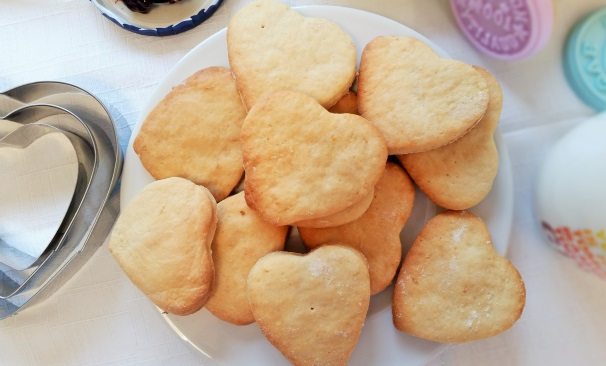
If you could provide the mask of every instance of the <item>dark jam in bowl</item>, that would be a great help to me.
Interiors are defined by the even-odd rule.
[[[121,0],[127,7],[131,11],[145,14],[150,11],[154,3],[166,3],[173,4],[181,0]]]

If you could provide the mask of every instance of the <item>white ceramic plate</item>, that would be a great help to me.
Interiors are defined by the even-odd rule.
[[[216,318],[203,308],[195,314],[183,317],[168,315],[162,316],[179,336],[195,349],[208,357],[205,361],[210,365],[289,365],[286,359],[266,340],[256,324],[240,327],[229,324]],[[392,286],[381,293],[372,297],[369,312],[357,346],[350,360],[350,365],[422,365],[444,349],[445,345],[416,338],[397,331],[393,325],[391,313],[391,300]],[[121,204],[125,205],[147,184],[153,181],[132,149],[132,140],[137,133],[144,118],[161,99],[176,85],[199,69],[215,65],[229,67],[227,55],[226,30],[222,30],[198,45],[178,63],[159,86],[140,116],[127,151],[122,179]],[[370,40],[379,35],[392,35],[413,36],[426,42],[445,58],[445,53],[426,38],[403,25],[378,15],[353,9],[331,6],[309,6],[296,9],[306,16],[326,18],[337,23],[353,37],[359,53]],[[482,203],[470,210],[486,220],[498,253],[505,254],[508,245],[513,211],[513,191],[509,158],[498,129],[495,135],[500,157],[500,167],[492,190]],[[404,252],[408,249],[423,223],[437,212],[438,208],[419,193],[416,198],[412,214],[401,235]]]
[[[144,14],[130,11],[122,1],[118,0],[90,0],[101,12],[106,17],[118,25],[127,30],[143,35],[164,36],[177,34],[191,29],[200,24],[210,17],[221,4],[223,0],[182,0],[174,4],[169,4],[168,2],[155,4],[148,14]]]

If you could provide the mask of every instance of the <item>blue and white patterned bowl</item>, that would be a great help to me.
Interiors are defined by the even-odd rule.
[[[213,14],[218,8],[222,4],[223,0],[183,0],[171,5],[167,1],[155,5],[148,14],[143,14],[131,11],[124,5],[122,1],[110,0],[90,0],[101,12],[106,17],[116,24],[125,29],[138,34],[154,36],[165,36],[178,34],[191,29],[201,24]]]

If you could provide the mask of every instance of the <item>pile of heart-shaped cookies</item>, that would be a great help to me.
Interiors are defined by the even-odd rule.
[[[393,296],[393,324],[400,330],[419,337],[442,342],[464,342],[492,336],[510,328],[520,316],[525,303],[525,287],[516,267],[496,253],[484,221],[465,210],[479,203],[489,193],[499,164],[493,136],[501,112],[502,97],[498,82],[485,70],[438,56],[426,44],[414,38],[389,36],[373,39],[363,50],[356,91],[350,90],[356,76],[356,47],[351,37],[336,24],[324,19],[308,18],[274,0],[261,0],[245,6],[231,20],[226,33],[230,68],[212,67],[197,72],[171,91],[145,119],[134,142],[135,152],[155,179],[122,212],[110,240],[110,250],[132,281],[164,311],[184,316],[205,307],[214,315],[237,326],[256,322],[269,341],[294,365],[346,364],[359,338],[371,296],[385,290],[396,278]],[[433,201],[447,210],[427,222],[403,261],[400,234],[412,211],[416,185]],[[303,254],[285,251],[286,237],[295,226],[308,252]],[[244,172],[243,192],[236,189]]]

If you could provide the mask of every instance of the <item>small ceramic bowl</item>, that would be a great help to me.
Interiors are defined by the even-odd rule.
[[[101,12],[106,17],[121,27],[125,29],[138,34],[156,36],[165,36],[178,34],[191,29],[199,25],[212,16],[217,9],[222,4],[223,0],[184,0],[171,4],[166,1],[156,4],[149,12],[145,14],[134,12],[128,9],[122,1],[110,0],[90,0]]]

